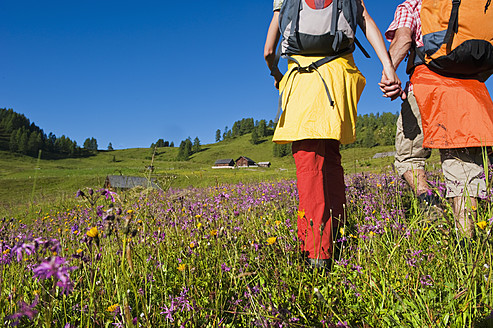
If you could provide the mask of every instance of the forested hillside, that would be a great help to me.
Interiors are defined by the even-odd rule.
[[[76,142],[65,136],[57,137],[51,132],[47,135],[41,128],[37,126],[22,114],[17,113],[12,109],[0,108],[0,150],[5,150],[31,156],[37,156],[40,149],[44,152],[44,157],[48,156],[55,157],[72,157],[86,154],[86,152],[78,146]]]
[[[83,147],[78,146],[76,142],[65,136],[57,137],[51,132],[47,134],[22,114],[17,113],[12,109],[0,108],[0,150],[4,150],[36,157],[41,149],[45,158],[50,157],[58,158],[63,157],[74,157],[87,155],[97,150],[97,143],[95,139],[87,139]],[[397,114],[388,113],[358,115],[356,129],[357,138],[355,143],[342,146],[343,149],[358,147],[370,148],[377,146],[388,146],[394,144]],[[233,139],[247,134],[251,134],[250,141],[252,145],[256,145],[274,132],[275,126],[274,121],[258,120],[251,118],[244,118],[233,123],[231,130],[226,126],[223,130],[217,129],[215,135],[215,141],[219,142]],[[180,143],[180,151],[176,160],[187,160],[193,154],[201,150],[200,140],[196,137],[193,141],[189,138]],[[290,144],[282,145],[273,144],[273,156],[278,157],[291,155]],[[173,143],[160,139],[150,147],[174,147]]]

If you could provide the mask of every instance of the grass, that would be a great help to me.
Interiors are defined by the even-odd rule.
[[[102,187],[107,175],[122,175],[145,176],[149,174],[145,168],[151,164],[153,150],[148,147],[109,151],[100,151],[91,157],[50,160],[41,159],[38,166],[37,158],[0,151],[0,216],[12,216],[19,211],[23,212],[30,209],[32,205],[66,198],[74,194],[79,188],[90,187]],[[154,169],[153,175],[164,187],[181,188],[192,186],[203,187],[228,183],[263,181],[272,181],[295,178],[295,167],[292,156],[277,158],[273,156],[273,143],[265,137],[259,145],[251,145],[249,134],[237,138],[202,146],[202,151],[191,156],[190,160],[186,162],[175,161],[179,148],[159,148],[155,154],[153,163]],[[356,173],[365,171],[378,172],[389,170],[393,163],[393,157],[371,159],[375,153],[394,150],[391,146],[368,148],[355,148],[342,151],[342,160],[346,173]],[[210,168],[217,159],[230,158],[235,160],[241,156],[248,156],[257,162],[268,161],[272,163],[271,168],[244,169],[234,170]],[[435,153],[429,163],[438,163],[438,157]]]
[[[0,318],[6,326],[18,323],[23,327],[362,327],[489,327],[485,319],[493,309],[492,254],[493,246],[489,237],[493,212],[490,199],[480,202],[478,210],[477,238],[459,244],[449,207],[441,220],[432,220],[420,209],[401,179],[390,173],[365,172],[347,175],[347,221],[338,244],[342,250],[339,261],[332,263],[330,271],[313,271],[308,269],[299,255],[299,245],[296,239],[297,193],[294,180],[216,185],[208,188],[190,188],[160,192],[138,189],[120,195],[83,189],[84,194],[42,206],[38,212],[32,214],[32,222],[21,216],[1,221],[0,230]],[[435,186],[443,187],[439,173],[429,177]]]

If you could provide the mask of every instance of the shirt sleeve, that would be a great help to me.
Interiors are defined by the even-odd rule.
[[[280,10],[283,2],[283,0],[274,0],[273,5],[273,11]]]
[[[392,41],[394,37],[395,32],[398,28],[407,27],[411,29],[414,34],[416,23],[414,17],[414,13],[411,8],[407,3],[403,3],[398,6],[394,15],[394,19],[385,33],[385,36],[388,41]]]

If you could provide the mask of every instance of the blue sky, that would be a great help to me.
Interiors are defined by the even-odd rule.
[[[25,115],[47,133],[52,132],[58,136],[65,135],[82,145],[86,138],[96,137],[100,149],[106,149],[110,141],[115,149],[146,147],[160,138],[179,144],[182,139],[199,137],[202,144],[215,142],[215,132],[231,126],[235,121],[245,118],[273,120],[277,110],[277,94],[263,58],[263,47],[266,33],[272,14],[272,0],[228,1],[224,0],[194,1],[143,0],[139,1],[114,0],[59,1],[19,0],[13,1],[1,0],[0,5],[0,108],[11,108]],[[357,49],[355,53],[356,63],[367,79],[367,85],[359,104],[358,113],[397,112],[401,106],[398,101],[391,102],[381,96],[377,86],[381,72],[381,64],[359,30],[359,38],[373,57],[365,59]],[[367,1],[367,8],[383,32],[392,20],[394,9],[400,1]],[[407,80],[404,71],[398,70],[402,80]],[[491,79],[487,84],[491,91]]]

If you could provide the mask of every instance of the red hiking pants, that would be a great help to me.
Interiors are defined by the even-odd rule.
[[[309,139],[292,142],[292,149],[297,171],[297,184],[299,196],[298,237],[302,243],[302,250],[309,258],[320,259],[327,259],[332,257],[333,234],[337,231],[340,222],[344,217],[344,204],[346,203],[344,177],[339,148],[339,141],[330,139]]]

